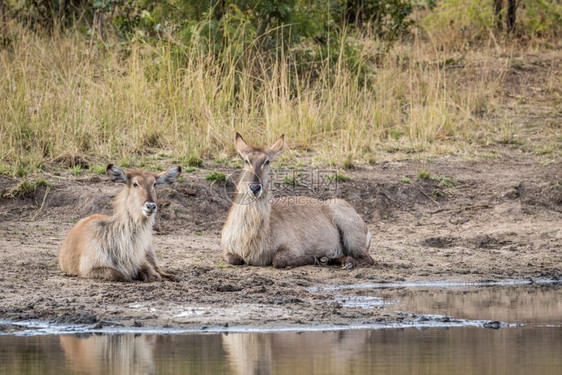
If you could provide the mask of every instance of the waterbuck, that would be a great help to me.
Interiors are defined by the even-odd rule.
[[[243,174],[236,188],[236,195],[223,228],[221,243],[224,257],[228,263],[235,265],[246,264],[260,266],[272,265],[277,268],[293,267],[319,263],[341,264],[343,269],[350,269],[357,265],[370,265],[374,262],[369,254],[370,234],[364,221],[350,204],[341,199],[318,200],[305,197],[290,197],[294,199],[272,199],[268,187],[270,180],[270,163],[281,153],[284,146],[284,135],[269,149],[255,148],[249,147],[240,134],[236,132],[235,147],[245,163]]]
[[[175,276],[162,271],[156,262],[156,258],[152,243],[152,229],[157,209],[155,186],[161,184],[169,184],[175,181],[181,172],[181,167],[177,166],[159,174],[143,171],[133,171],[126,173],[110,163],[105,170],[112,181],[124,185],[114,201],[114,212],[111,217],[103,215],[92,215],[77,222],[68,234],[59,252],[59,264],[63,272],[85,278],[92,278],[113,281],[124,281],[139,280],[151,282],[163,279],[177,280]]]

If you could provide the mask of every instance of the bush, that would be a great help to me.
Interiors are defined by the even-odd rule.
[[[489,37],[490,33],[499,31],[495,13],[493,0],[473,0],[469,1],[459,0],[443,0],[437,4],[431,13],[423,19],[422,24],[425,29],[432,33],[433,37],[443,41],[452,43],[461,41],[469,44]],[[556,37],[562,35],[562,4],[556,0],[522,0],[517,2],[515,29],[515,36],[536,37]],[[506,20],[506,8],[504,3],[504,7],[500,13],[501,20]],[[504,24],[501,30],[507,30]]]
[[[520,11],[521,21],[520,32],[526,35],[548,37],[553,37],[562,36],[562,2],[555,0],[522,0],[520,3]]]

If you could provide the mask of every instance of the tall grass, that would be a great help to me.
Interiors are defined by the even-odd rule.
[[[219,59],[196,48],[180,47],[172,41],[150,45],[139,42],[112,45],[93,43],[77,32],[44,36],[11,26],[9,44],[0,51],[0,156],[4,164],[20,168],[36,168],[67,152],[105,161],[135,160],[150,152],[165,150],[168,155],[180,160],[195,156],[205,158],[223,157],[233,153],[232,141],[235,130],[260,143],[272,142],[283,132],[298,157],[300,150],[314,150],[321,159],[330,162],[347,159],[370,160],[382,152],[464,152],[469,146],[485,141],[495,130],[487,115],[494,105],[494,93],[500,84],[505,67],[485,62],[455,66],[457,56],[437,50],[431,42],[419,37],[394,47],[381,58],[379,43],[370,38],[356,40],[362,47],[362,61],[370,67],[361,71],[350,69],[341,59],[320,61],[314,74],[308,74],[289,53],[266,58],[249,51],[243,55],[224,53]],[[337,44],[332,47],[343,56],[343,47]]]

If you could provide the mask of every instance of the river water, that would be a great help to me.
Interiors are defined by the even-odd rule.
[[[23,330],[16,334],[0,334],[0,374],[63,374],[70,373],[105,374],[379,374],[562,374],[562,287],[554,285],[462,286],[428,285],[408,286],[388,286],[359,285],[330,291],[329,297],[344,306],[419,313],[419,324],[400,328],[384,326],[350,329],[336,329],[261,332],[257,326],[250,332],[196,332],[176,334],[142,333],[126,333],[38,334],[46,331]],[[435,315],[441,315],[466,324],[425,328]],[[499,329],[483,328],[482,321],[497,321],[504,322]]]

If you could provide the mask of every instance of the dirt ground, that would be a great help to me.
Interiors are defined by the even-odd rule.
[[[562,275],[562,160],[560,156],[561,92],[558,83],[562,67],[558,52],[513,56],[498,97],[495,123],[509,121],[519,125],[517,136],[479,149],[480,157],[469,158],[441,156],[424,163],[418,160],[384,161],[345,172],[351,179],[329,186],[323,186],[312,194],[323,196],[336,195],[349,201],[365,219],[373,236],[370,252],[376,263],[373,267],[342,270],[336,267],[310,266],[279,271],[269,267],[229,267],[222,258],[219,244],[221,228],[230,205],[232,186],[207,181],[204,176],[211,170],[222,168],[227,175],[235,170],[210,163],[200,170],[183,174],[184,180],[159,191],[159,209],[154,230],[154,243],[161,267],[181,278],[181,282],[133,283],[114,283],[80,279],[62,274],[58,267],[57,253],[65,235],[76,221],[90,214],[111,212],[111,200],[120,189],[103,176],[74,177],[67,172],[46,172],[44,177],[52,184],[49,188],[40,186],[34,192],[18,198],[7,197],[20,181],[0,175],[0,320],[44,320],[57,323],[90,323],[99,325],[194,327],[225,325],[234,326],[254,325],[275,327],[327,324],[366,324],[400,321],[413,318],[381,309],[364,309],[344,306],[336,300],[334,292],[317,290],[313,287],[403,281],[459,281],[463,282],[518,279],[560,279]],[[430,178],[417,177],[422,169],[430,171]],[[311,177],[316,171],[304,170],[302,176]]]
[[[111,199],[120,188],[103,176],[51,179],[51,188],[40,187],[25,198],[0,198],[0,320],[45,320],[58,323],[96,323],[100,326],[109,325],[182,327],[260,325],[270,327],[318,324],[368,324],[401,320],[405,317],[383,310],[346,307],[335,301],[330,293],[311,290],[315,286],[404,281],[476,281],[562,277],[562,170],[559,158],[545,164],[542,158],[506,147],[494,150],[500,157],[467,161],[452,157],[440,157],[427,164],[411,160],[384,162],[345,172],[351,179],[338,183],[337,194],[350,202],[365,219],[373,236],[370,252],[376,263],[373,267],[342,270],[337,267],[311,266],[282,270],[269,267],[227,266],[222,258],[219,244],[221,228],[230,204],[224,185],[205,180],[205,170],[184,174],[185,180],[159,191],[159,211],[154,233],[154,242],[161,266],[181,278],[181,282],[117,283],[86,280],[64,275],[58,268],[57,253],[66,233],[78,219],[93,213],[111,213]],[[11,190],[18,182],[0,175],[0,197]],[[424,179],[417,176],[422,167],[430,171],[432,178]]]

